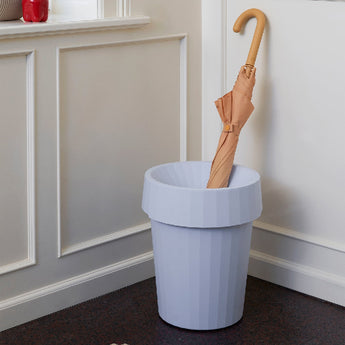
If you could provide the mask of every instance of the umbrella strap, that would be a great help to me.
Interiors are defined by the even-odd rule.
[[[240,131],[239,125],[237,121],[236,123],[224,123],[223,132],[228,133],[234,133],[235,135],[239,135]]]
[[[250,64],[245,64],[246,76],[249,78],[251,74],[253,69],[254,69],[254,66]]]

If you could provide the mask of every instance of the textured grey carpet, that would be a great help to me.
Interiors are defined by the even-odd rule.
[[[160,319],[157,312],[155,285],[154,279],[150,279],[112,293],[47,316],[31,322],[0,333],[0,345],[58,345],[62,344],[99,345],[121,344],[125,343],[131,345],[176,345],[180,344],[193,345],[261,344],[270,345],[345,345],[345,308],[298,293],[252,277],[248,277],[245,306],[243,319],[235,325],[221,330],[204,332],[183,330],[169,325]]]

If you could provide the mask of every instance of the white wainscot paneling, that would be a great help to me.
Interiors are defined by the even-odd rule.
[[[34,52],[30,52],[12,52],[0,54],[0,74],[3,81],[0,85],[1,114],[0,119],[0,204],[0,275],[35,264],[35,219],[34,176]]]
[[[170,161],[182,160],[186,158],[186,35],[173,36],[148,38],[141,40],[111,43],[101,45],[59,48],[58,53],[58,97],[59,101],[58,120],[59,124],[58,163],[59,174],[58,189],[59,205],[58,216],[59,246],[58,253],[59,257],[142,231],[148,230],[150,226],[146,217],[141,210],[141,196],[144,171],[154,165]]]

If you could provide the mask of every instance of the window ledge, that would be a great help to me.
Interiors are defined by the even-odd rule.
[[[15,37],[23,37],[38,36],[50,34],[58,34],[75,33],[89,31],[95,31],[111,29],[120,29],[137,28],[145,25],[151,22],[150,17],[145,16],[121,17],[117,17],[101,19],[82,20],[72,19],[67,17],[57,16],[50,16],[49,20],[44,23],[28,23],[21,20],[4,22],[0,22],[0,39],[5,39]]]

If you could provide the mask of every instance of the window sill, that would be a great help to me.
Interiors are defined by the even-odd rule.
[[[120,29],[137,28],[145,25],[151,22],[150,17],[145,16],[129,17],[117,17],[101,19],[83,20],[72,19],[67,17],[57,16],[51,16],[46,23],[28,23],[21,20],[4,22],[0,22],[0,39],[5,39],[15,37],[25,37],[57,34],[74,33],[90,31],[96,31],[110,29]]]

